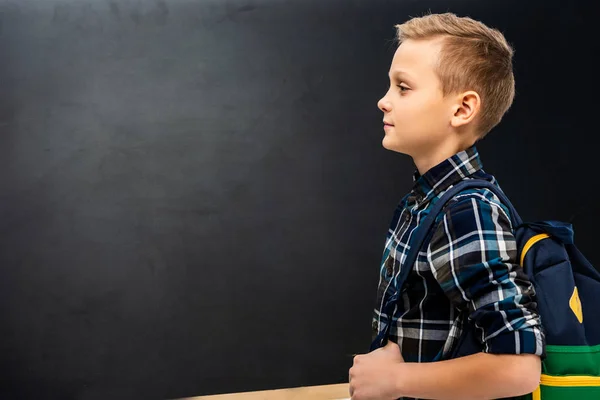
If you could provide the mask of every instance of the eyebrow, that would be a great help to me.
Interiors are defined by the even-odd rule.
[[[394,77],[399,78],[403,76],[409,79],[410,80],[412,80],[412,76],[407,72],[403,70],[393,70],[395,71],[391,72],[390,77]]]

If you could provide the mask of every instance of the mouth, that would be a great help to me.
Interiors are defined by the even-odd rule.
[[[394,125],[384,121],[384,129],[394,127]]]

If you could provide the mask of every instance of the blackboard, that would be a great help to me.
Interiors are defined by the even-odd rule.
[[[486,170],[495,174],[525,219],[574,219],[577,245],[599,266],[594,240],[598,217],[595,211],[595,115],[598,103],[590,3],[582,1],[441,1],[327,0],[0,0],[0,397],[4,399],[160,399],[346,382],[353,354],[368,351],[379,262],[388,223],[397,202],[411,187],[413,166],[409,158],[382,149],[381,113],[375,104],[388,88],[387,73],[393,50],[394,24],[430,10],[471,16],[502,30],[515,48],[516,101],[504,120],[478,147]]]

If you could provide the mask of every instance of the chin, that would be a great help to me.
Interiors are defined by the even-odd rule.
[[[390,150],[394,150],[393,141],[392,141],[390,136],[387,135],[383,137],[382,141],[382,145],[385,149]]]
[[[384,148],[389,150],[388,146],[387,145],[387,140],[386,142],[387,137],[384,137],[382,140],[382,147],[384,147]]]
[[[394,143],[389,136],[385,136],[382,141],[382,145],[385,149],[399,153],[406,154],[398,143]]]

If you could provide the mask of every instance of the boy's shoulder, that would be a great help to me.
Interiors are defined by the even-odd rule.
[[[495,221],[502,220],[509,222],[511,221],[509,208],[491,189],[484,187],[479,188],[475,187],[466,189],[453,196],[448,202],[444,208],[444,212],[440,213],[438,219],[446,218],[457,219],[464,223],[463,220],[469,219],[482,225],[484,219]],[[472,175],[464,178],[461,182],[470,179],[482,179],[492,183],[500,188],[498,181],[493,175],[489,174],[482,170],[479,170]],[[440,193],[440,197],[455,185]]]

